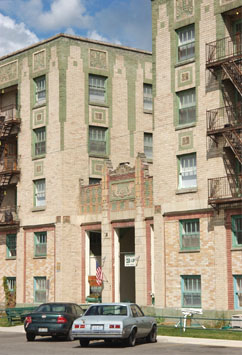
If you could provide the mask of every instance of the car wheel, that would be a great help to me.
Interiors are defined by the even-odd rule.
[[[136,331],[137,330],[133,329],[130,334],[127,340],[127,346],[134,347],[136,343]]]
[[[70,328],[66,336],[66,340],[69,341],[73,341],[74,339],[72,332],[72,328]]]
[[[26,333],[26,337],[27,341],[34,341],[35,339],[35,334],[31,333]]]
[[[146,341],[149,343],[153,343],[157,342],[157,328],[154,324],[150,332],[146,338]]]
[[[89,343],[89,340],[87,339],[80,339],[80,346],[83,347],[88,347]]]

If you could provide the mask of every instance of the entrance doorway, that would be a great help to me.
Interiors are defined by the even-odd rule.
[[[134,227],[127,228],[119,228],[119,245],[120,255],[119,259],[120,263],[119,267],[120,273],[120,301],[122,302],[126,301],[127,302],[135,302],[135,243],[135,234]]]

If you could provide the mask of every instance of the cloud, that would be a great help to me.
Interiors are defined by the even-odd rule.
[[[0,41],[0,56],[2,56],[32,44],[38,42],[38,37],[26,27],[24,23],[17,23],[11,18],[0,13],[0,34],[1,32]]]
[[[82,0],[54,0],[50,3],[50,7],[47,9],[44,8],[44,3],[40,0],[32,0],[23,3],[29,8],[32,13],[36,14],[36,16],[29,16],[24,15],[23,19],[28,25],[34,29],[39,31],[42,33],[46,33],[50,31],[60,32],[65,28],[89,28],[91,20],[91,17],[87,14],[84,6]]]
[[[91,39],[103,42],[110,42],[116,44],[121,45],[121,42],[120,41],[116,39],[112,39],[105,37],[100,34],[95,30],[91,31],[88,31],[87,36],[90,40]]]

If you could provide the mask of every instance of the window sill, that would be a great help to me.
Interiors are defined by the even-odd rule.
[[[196,126],[196,122],[192,122],[192,123],[180,125],[177,125],[175,128],[175,130],[180,130],[189,128],[194,127]]]
[[[89,105],[92,106],[97,106],[104,107],[108,108],[110,106],[106,103],[98,102],[89,102]]]
[[[41,154],[43,155],[40,155],[32,157],[32,160],[36,160],[45,158],[46,156],[46,154]]]
[[[152,115],[153,114],[153,110],[149,110],[145,109],[143,111],[144,114],[148,114]]]
[[[192,59],[185,60],[175,64],[174,66],[175,68],[188,64],[195,62],[195,58],[190,58]]]
[[[89,153],[89,157],[93,157],[100,158],[108,159],[110,157],[106,154],[102,154],[94,153]]]
[[[42,101],[44,102],[35,103],[32,108],[35,109],[40,108],[46,106],[46,101]]]
[[[30,211],[34,212],[45,211],[46,207],[47,206],[42,206],[40,207],[36,207],[32,208],[32,210]]]
[[[176,190],[176,194],[182,194],[189,193],[193,193],[197,192],[197,187],[193,187],[191,188],[183,188]]]
[[[16,260],[16,257],[6,257],[6,260]]]
[[[231,251],[242,251],[242,246],[233,246],[231,249]]]
[[[185,250],[181,250],[178,252],[182,254],[185,253],[200,253],[200,249],[193,249],[187,250],[189,249]]]
[[[32,258],[37,259],[46,259],[48,257],[46,256],[35,256]]]

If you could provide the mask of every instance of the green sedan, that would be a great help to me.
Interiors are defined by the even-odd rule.
[[[24,315],[24,327],[26,334],[27,341],[34,341],[36,336],[51,336],[55,339],[60,336],[64,336],[66,340],[70,341],[73,340],[72,331],[72,325],[74,320],[79,317],[84,313],[83,309],[78,305],[74,303],[48,303],[42,304],[32,312]]]

